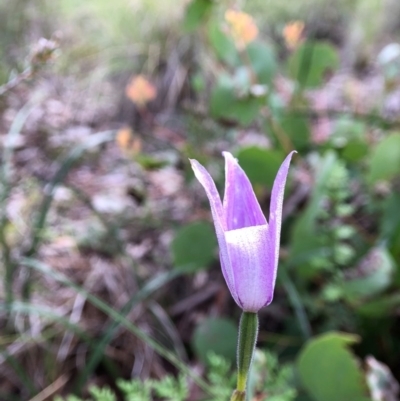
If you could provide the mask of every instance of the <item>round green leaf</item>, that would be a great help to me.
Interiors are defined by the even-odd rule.
[[[214,230],[210,224],[205,222],[196,222],[181,228],[176,234],[171,246],[172,250],[174,265],[176,269],[187,272],[195,272],[201,269],[207,268],[214,258],[217,244]]]
[[[301,352],[297,362],[297,367],[301,381],[309,393],[317,401],[363,401],[368,400],[367,393],[367,389],[364,380],[364,376],[355,357],[346,347],[358,341],[355,335],[333,332],[315,338],[308,342]]]
[[[339,64],[339,58],[336,49],[330,44],[322,42],[310,42],[308,41],[299,46],[289,59],[288,62],[289,75],[300,84],[300,86],[308,88],[317,87],[323,83],[325,74],[329,71],[337,68]]]
[[[381,180],[389,180],[400,174],[400,133],[393,133],[379,143],[374,150],[370,159],[369,174],[368,178],[370,183],[373,184]]]
[[[213,352],[231,361],[235,361],[237,342],[237,327],[231,320],[222,318],[209,318],[198,325],[195,330],[192,341],[193,348],[197,356],[203,363],[207,363],[207,356],[209,352]]]
[[[246,148],[242,148],[237,155],[239,163],[244,170],[253,185],[262,185],[271,189],[277,172],[285,156],[280,152],[275,150],[265,149],[257,147],[248,147]]]

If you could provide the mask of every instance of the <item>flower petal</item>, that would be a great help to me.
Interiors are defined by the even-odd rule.
[[[233,272],[228,253],[224,233],[226,229],[223,209],[219,194],[212,178],[206,169],[199,163],[196,160],[190,159],[191,165],[195,175],[198,180],[204,188],[210,203],[214,224],[218,241],[220,252],[220,257],[222,270],[225,280],[234,299],[236,300],[234,293],[235,284]]]
[[[226,226],[227,230],[234,230],[253,226],[266,225],[268,224],[257,199],[250,182],[244,171],[239,165],[236,159],[228,152],[223,152],[225,159],[225,191],[223,205]]]
[[[224,217],[224,213],[220,197],[214,182],[212,178],[208,172],[198,161],[193,159],[189,159],[193,170],[196,177],[201,184],[205,190],[210,203],[213,218],[214,222],[218,221],[222,228],[225,229]]]
[[[269,229],[267,225],[259,225],[225,232],[225,238],[235,280],[235,300],[244,311],[255,312],[272,301],[274,285],[273,262],[272,258],[273,254],[268,234]]]
[[[220,238],[218,241],[220,250],[220,255],[221,269],[225,280],[231,295],[237,304],[241,307],[238,296],[236,286],[233,267],[229,256],[228,249],[225,238],[221,242]]]
[[[270,206],[269,225],[269,232],[273,262],[273,283],[276,279],[279,257],[280,235],[281,232],[282,214],[283,201],[285,187],[289,166],[293,155],[297,151],[292,151],[284,160],[276,176],[272,190]]]

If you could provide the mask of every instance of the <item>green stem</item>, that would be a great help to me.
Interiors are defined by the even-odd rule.
[[[256,313],[248,312],[243,312],[240,320],[238,344],[237,363],[238,376],[237,377],[237,387],[232,396],[230,401],[244,401],[246,394],[247,377],[250,370],[258,334],[258,316]]]
[[[231,401],[245,401],[246,399],[246,395],[245,391],[241,391],[235,390],[233,393],[232,398],[231,396]]]

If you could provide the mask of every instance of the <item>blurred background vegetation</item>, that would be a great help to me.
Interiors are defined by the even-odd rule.
[[[246,171],[267,214],[272,181],[283,158],[292,148],[297,150],[286,191],[280,265],[274,302],[260,313],[259,343],[249,387],[249,401],[394,401],[399,399],[400,349],[400,3],[396,0],[306,0],[285,3],[277,0],[230,1],[196,0],[91,0],[83,3],[73,0],[1,0],[0,5],[0,132],[1,150],[0,191],[0,401],[71,401],[228,400],[233,387],[238,309],[230,297],[220,271],[218,252],[207,199],[190,171],[188,157],[197,159],[209,169],[222,191],[224,178],[221,151],[232,151]]]

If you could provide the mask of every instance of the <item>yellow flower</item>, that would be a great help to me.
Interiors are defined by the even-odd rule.
[[[135,104],[139,107],[143,107],[149,102],[155,99],[157,95],[157,91],[154,85],[149,82],[143,75],[137,75],[132,78],[130,82],[126,88],[126,96]]]
[[[286,44],[286,46],[290,49],[292,49],[296,48],[300,41],[304,28],[304,22],[300,21],[292,21],[285,26],[283,30],[283,36],[285,40]]]
[[[225,19],[228,24],[229,30],[231,34],[238,49],[242,50],[258,36],[258,29],[252,17],[246,13],[238,11],[232,9],[228,9],[225,14]]]

